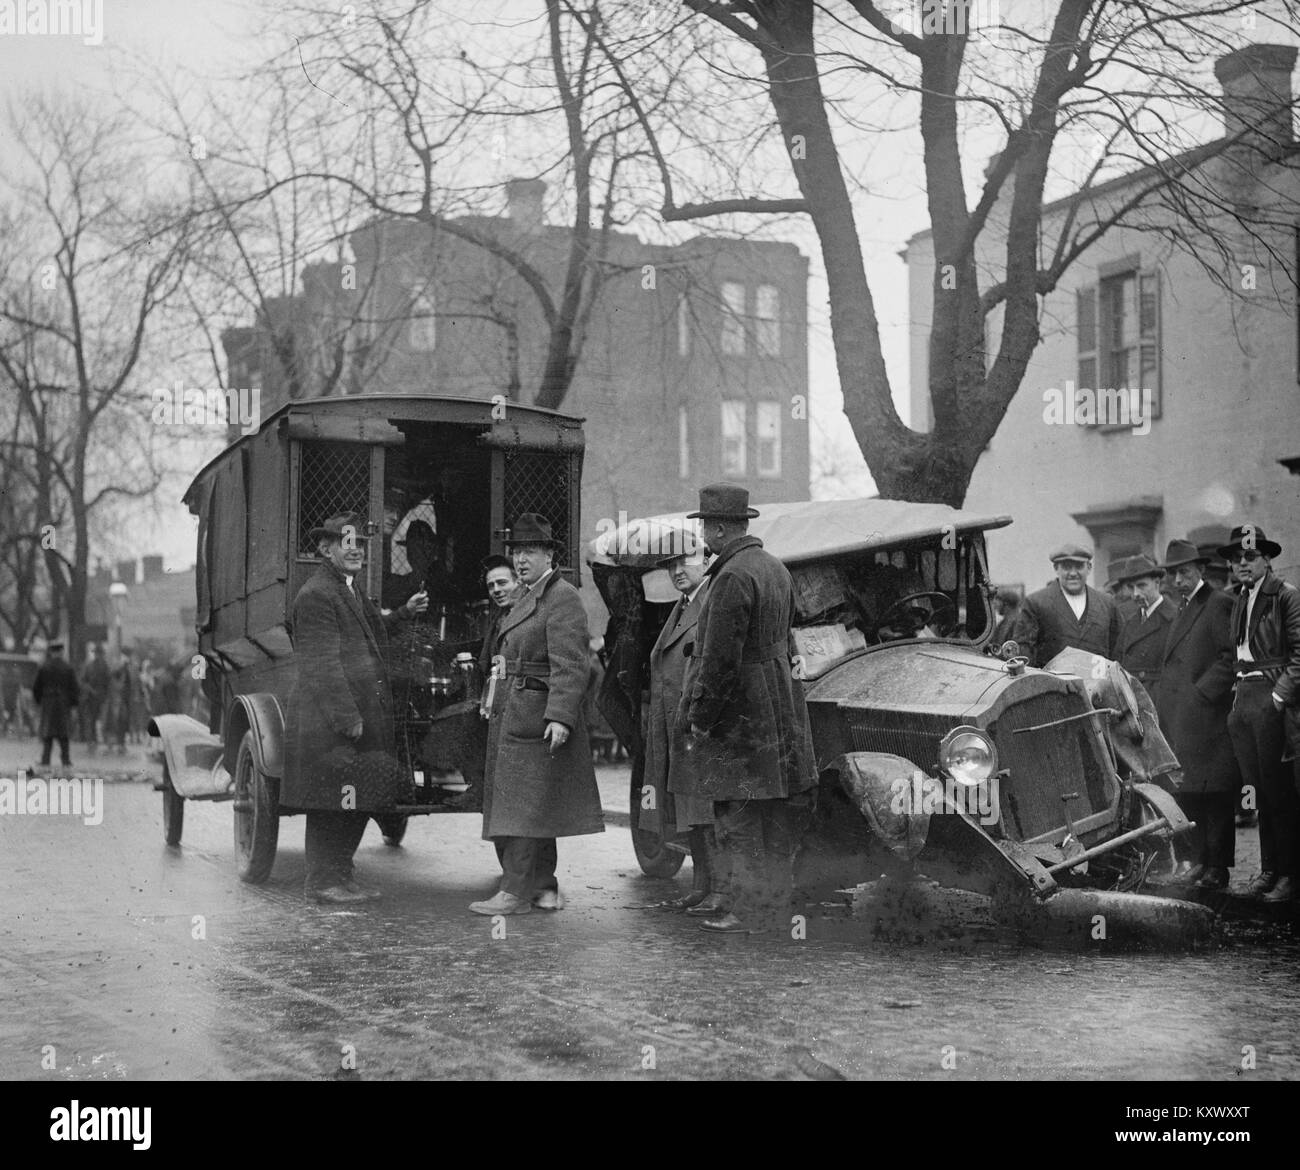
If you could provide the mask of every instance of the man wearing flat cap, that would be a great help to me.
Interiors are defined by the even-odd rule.
[[[1230,617],[1237,683],[1228,728],[1244,781],[1255,788],[1262,872],[1252,880],[1246,892],[1269,902],[1291,902],[1296,896],[1297,865],[1300,860],[1300,800],[1296,788],[1295,768],[1285,761],[1295,759],[1300,720],[1300,591],[1271,572],[1271,558],[1280,554],[1281,547],[1254,524],[1233,527],[1228,544],[1217,550],[1232,566],[1239,586]]]
[[[687,727],[681,721],[679,711],[705,593],[705,556],[703,544],[692,532],[682,530],[684,546],[658,564],[667,571],[680,596],[663,627],[650,654],[650,701],[647,713],[644,784],[651,789],[652,799],[640,806],[639,827],[659,834],[666,842],[681,833],[689,834],[693,871],[693,889],[689,894],[668,904],[668,908],[681,909],[694,916],[717,919],[730,909],[724,858],[719,849],[715,831],[715,807],[712,797],[702,795],[694,767],[697,755],[687,750]]]
[[[59,640],[48,644],[45,660],[37,672],[33,685],[33,698],[40,712],[39,734],[42,741],[41,768],[50,765],[53,742],[58,741],[63,768],[71,768],[69,741],[71,734],[72,711],[79,705],[80,689],[73,666],[63,657],[64,644]]]
[[[1161,584],[1166,572],[1150,557],[1140,554],[1124,558],[1112,571],[1117,574],[1117,582],[1133,590],[1132,611],[1122,619],[1120,636],[1115,649],[1116,658],[1127,672],[1140,682],[1154,699],[1161,672],[1161,662],[1168,630],[1178,611],[1161,593]]]
[[[1026,598],[1014,628],[1013,638],[1034,667],[1043,667],[1063,649],[1073,647],[1109,659],[1113,658],[1120,631],[1120,618],[1111,597],[1085,584],[1092,565],[1092,551],[1078,544],[1067,544],[1052,552],[1051,559],[1057,580]]]
[[[495,633],[483,810],[483,837],[493,841],[503,873],[496,895],[469,905],[472,912],[486,916],[527,914],[534,908],[558,912],[565,904],[557,882],[557,838],[604,832],[602,812],[583,709],[589,676],[589,635],[586,613],[578,590],[561,576],[554,563],[558,547],[549,521],[537,513],[524,513],[514,521],[507,543],[521,588]]]
[[[1175,539],[1168,544],[1162,569],[1171,574],[1183,605],[1168,628],[1160,658],[1160,682],[1156,697],[1160,727],[1182,766],[1183,782],[1175,797],[1196,828],[1179,849],[1180,863],[1188,868],[1177,876],[1204,889],[1226,889],[1235,854],[1235,804],[1240,778],[1228,731],[1228,718],[1232,703],[1233,657],[1229,620],[1232,599],[1204,581],[1205,558],[1191,541]]]
[[[280,802],[285,807],[306,811],[306,897],[325,904],[351,904],[379,897],[379,891],[361,885],[353,875],[353,858],[371,814],[392,808],[399,786],[393,702],[387,663],[390,629],[427,609],[427,594],[419,591],[394,613],[384,614],[365,593],[366,524],[356,512],[332,516],[308,533],[322,562],[294,598],[292,631],[297,675],[286,718],[286,752]]]
[[[817,782],[808,715],[801,685],[792,676],[795,594],[791,573],[748,532],[749,519],[759,514],[748,505],[748,492],[737,484],[719,483],[701,488],[699,510],[688,517],[701,519],[706,548],[715,556],[707,571],[709,585],[696,630],[695,648],[679,717],[689,729],[701,792],[714,798],[718,840],[730,870],[732,912],[701,923],[705,929],[730,933],[754,932],[787,924],[791,904],[794,857],[810,815],[812,793]]]

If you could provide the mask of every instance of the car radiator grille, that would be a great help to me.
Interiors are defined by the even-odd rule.
[[[1008,708],[990,728],[998,751],[999,767],[1010,772],[1002,781],[1000,800],[1006,825],[1020,839],[1032,838],[1067,826],[1067,804],[1061,796],[1074,792],[1079,796],[1068,801],[1069,817],[1076,821],[1108,807],[1104,775],[1089,739],[1095,721],[1084,720],[1017,735],[1014,731],[1080,713],[1083,709],[1077,696],[1054,693],[1034,696]]]

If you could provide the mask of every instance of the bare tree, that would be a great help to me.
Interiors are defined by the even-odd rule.
[[[1004,416],[1039,342],[1043,301],[1086,250],[1119,224],[1156,232],[1194,253],[1226,288],[1225,256],[1238,255],[1243,239],[1292,270],[1279,248],[1280,231],[1295,215],[1243,203],[1228,191],[1235,173],[1258,173],[1261,157],[1278,164],[1289,144],[1290,111],[1260,110],[1260,118],[1204,145],[1195,138],[1223,109],[1195,66],[1242,43],[1241,30],[1296,23],[1291,1],[1229,0],[1192,6],[1177,0],[1067,0],[1023,7],[1030,19],[976,31],[976,12],[999,8],[963,0],[926,0],[925,4],[787,0],[683,0],[714,67],[713,108],[724,107],[733,130],[720,137],[706,114],[703,125],[663,127],[649,110],[637,110],[659,177],[665,222],[740,215],[807,214],[818,237],[829,288],[831,330],[846,413],[882,495],[960,505],[976,463]],[[934,429],[925,434],[904,425],[892,401],[874,298],[863,257],[855,198],[863,195],[840,154],[837,134],[885,129],[884,107],[906,112],[888,128],[918,135],[935,260],[928,376]],[[650,70],[633,53],[609,48],[619,81],[633,97]],[[1052,238],[1046,238],[1042,209],[1054,186],[1073,192]],[[1107,179],[1137,171],[1118,199],[1107,194]],[[993,147],[996,152],[981,187],[967,189]],[[666,35],[638,53],[671,52],[677,43]],[[686,135],[694,149],[669,149],[661,141]],[[1069,170],[1088,151],[1093,159],[1082,177]]]

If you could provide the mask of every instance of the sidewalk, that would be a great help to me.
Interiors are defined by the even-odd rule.
[[[153,782],[161,776],[161,765],[150,758],[148,744],[127,744],[122,755],[101,745],[92,753],[82,741],[71,741],[70,752],[73,763],[71,768],[65,769],[58,765],[59,754],[57,742],[52,753],[52,765],[46,769],[39,769],[36,763],[40,758],[42,745],[40,740],[34,737],[0,738],[0,777],[16,778],[20,770],[29,774],[46,774],[101,778],[107,781]]]

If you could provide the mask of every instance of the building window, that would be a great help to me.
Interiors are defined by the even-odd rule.
[[[743,355],[745,351],[745,328],[744,324],[745,304],[745,285],[735,282],[724,282],[722,286],[722,311],[721,350],[724,355]]]
[[[413,288],[408,325],[408,344],[410,349],[417,352],[432,352],[436,346],[436,321],[434,297],[431,289],[424,285],[419,285]]]
[[[747,403],[741,400],[723,400],[721,405],[722,435],[722,475],[741,477],[746,476],[746,437]]]
[[[680,357],[688,357],[690,352],[690,308],[688,298],[684,295],[678,300],[676,325],[677,329],[677,352]]]
[[[1160,301],[1159,272],[1132,268],[1104,277],[1099,283],[1076,292],[1077,359],[1076,420],[1100,426],[1131,427],[1140,423],[1143,417],[1160,418],[1162,405],[1162,374],[1160,356]]]
[[[756,288],[756,344],[758,352],[764,356],[778,356],[781,351],[780,293],[776,286],[763,284]]]
[[[690,476],[689,426],[689,415],[687,406],[681,405],[678,412],[679,466],[679,475],[683,480]]]
[[[757,472],[760,477],[772,478],[781,476],[781,435],[782,407],[779,401],[766,401],[757,403],[756,410],[757,455]]]

